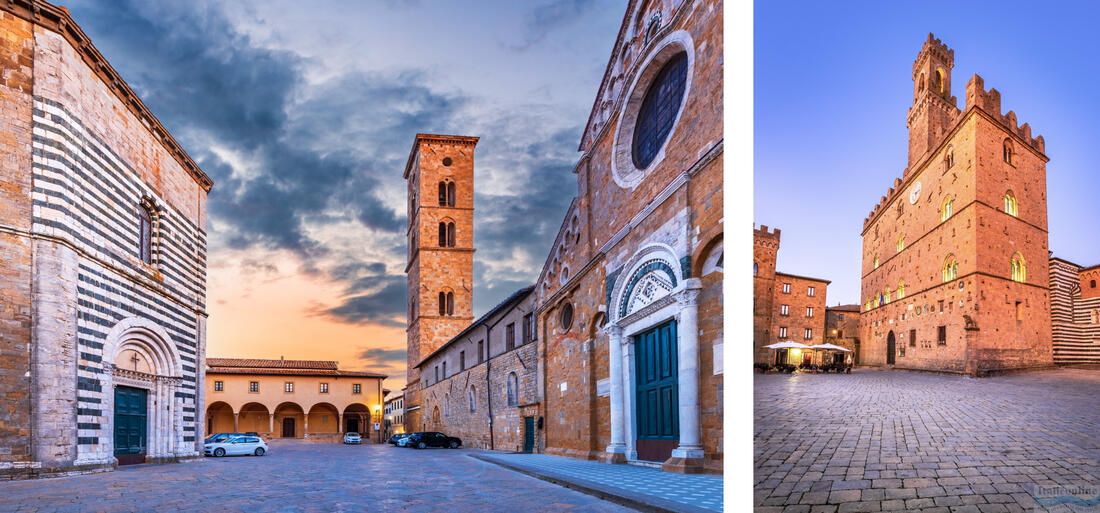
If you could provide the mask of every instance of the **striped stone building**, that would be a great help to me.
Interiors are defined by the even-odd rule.
[[[1060,364],[1091,363],[1100,363],[1100,265],[1085,267],[1055,257],[1050,259],[1049,271],[1050,275],[1051,317],[1052,322],[1054,362]]]
[[[0,129],[0,253],[5,261],[0,277],[0,473],[16,477],[109,469],[121,463],[201,458],[203,356],[206,342],[206,199],[212,183],[96,49],[65,9],[39,1],[16,0],[0,4],[0,67],[0,108],[4,117]]]

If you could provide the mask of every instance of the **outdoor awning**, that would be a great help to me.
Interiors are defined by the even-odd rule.
[[[819,350],[831,350],[836,351],[851,352],[849,349],[839,346],[831,344],[825,343],[827,344],[823,344],[812,346],[810,346],[810,349]]]
[[[765,346],[765,348],[778,349],[789,349],[793,348],[804,349],[811,349],[811,346],[791,341],[786,341],[784,342],[780,342]]]

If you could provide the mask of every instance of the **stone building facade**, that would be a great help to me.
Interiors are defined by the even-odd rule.
[[[1100,363],[1100,265],[1084,267],[1060,258],[1052,257],[1049,265],[1050,275],[1051,313],[1054,362],[1059,364]]]
[[[811,359],[812,353],[796,350],[774,350],[764,347],[777,342],[792,341],[808,345],[821,345],[825,340],[826,301],[828,280],[795,275],[776,271],[776,264],[780,241],[780,229],[770,230],[766,224],[754,228],[753,282],[754,286],[753,316],[754,320],[754,363],[781,363],[798,364]]]
[[[384,419],[384,433],[386,438],[395,434],[406,432],[404,424],[404,395],[402,391],[398,391],[387,395],[385,401],[383,409]]]
[[[825,343],[837,345],[850,350],[853,364],[858,365],[860,348],[859,331],[859,321],[861,306],[856,304],[840,305],[825,308],[825,326],[824,339]]]
[[[421,428],[427,431],[439,431],[461,438],[465,447],[535,453],[541,441],[538,431],[539,401],[537,391],[537,356],[533,285],[514,293],[420,362],[417,367],[420,375]]]
[[[722,2],[718,1],[630,0],[578,149],[583,153],[575,168],[578,193],[566,215],[536,284],[544,445],[547,453],[618,462],[650,463],[678,472],[722,471],[722,285],[723,267],[722,128],[723,46]]]
[[[423,134],[416,135],[404,172],[407,181],[408,225],[407,239],[408,259],[406,270],[408,286],[407,349],[406,427],[410,432],[421,431],[422,412],[419,397],[419,362],[453,338],[473,321],[473,185],[474,151],[478,137]]]
[[[863,364],[963,373],[976,375],[1052,364],[1051,313],[1048,291],[1048,251],[1044,137],[1033,137],[1029,124],[1018,125],[1015,112],[1001,113],[1000,94],[995,88],[986,92],[982,78],[975,75],[967,82],[965,108],[960,111],[950,88],[954,52],[930,34],[912,66],[913,103],[908,112],[909,142],[908,165],[863,223],[862,296],[864,309],[859,321]]]
[[[18,477],[110,469],[120,463],[201,458],[206,310],[206,199],[212,183],[91,43],[65,9],[40,1],[17,0],[0,5],[0,67],[0,106],[4,121],[0,129],[0,174],[0,252],[5,263],[0,274],[0,390],[0,473]]]
[[[360,432],[364,441],[381,441],[382,399],[387,391],[381,387],[386,375],[372,372],[339,370],[336,361],[246,359],[230,358],[208,358],[205,382],[206,435],[228,432],[255,432],[266,438],[293,438],[332,442],[340,440],[344,432]],[[374,423],[379,423],[379,429],[374,429]]]

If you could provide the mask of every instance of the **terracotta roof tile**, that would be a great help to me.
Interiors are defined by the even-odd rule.
[[[261,368],[300,369],[326,369],[337,370],[337,361],[294,360],[254,359],[230,358],[207,358],[207,365],[214,367],[238,367]]]

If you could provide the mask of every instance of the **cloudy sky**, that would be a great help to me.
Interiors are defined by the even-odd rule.
[[[571,169],[579,155],[576,149],[624,11],[618,2],[567,0],[473,2],[357,1],[304,2],[276,0],[147,2],[138,0],[79,0],[64,4],[104,55],[216,184],[209,197],[208,356],[337,359],[342,368],[380,370],[393,376],[386,387],[399,388],[404,384],[405,340],[405,187],[402,170],[416,132],[447,133],[481,136],[475,158],[475,316],[516,290],[534,281],[577,185]]]
[[[783,229],[777,267],[786,272],[829,279],[828,304],[860,303],[861,230],[863,220],[907,164],[906,110],[912,103],[912,64],[930,31],[955,51],[952,91],[963,108],[966,83],[975,72],[983,77],[986,87],[1001,91],[1003,111],[1014,110],[1021,124],[1030,123],[1033,135],[1043,135],[1046,142],[1049,245],[1054,255],[1085,266],[1100,264],[1100,239],[1098,233],[1100,177],[1096,156],[1100,98],[1096,93],[1100,70],[1096,57],[1100,39],[1095,27],[1100,11],[1095,2],[1060,2],[1045,4],[1013,0],[1000,2],[953,2],[949,5],[867,1],[825,2],[756,2],[754,16],[754,221]]]

